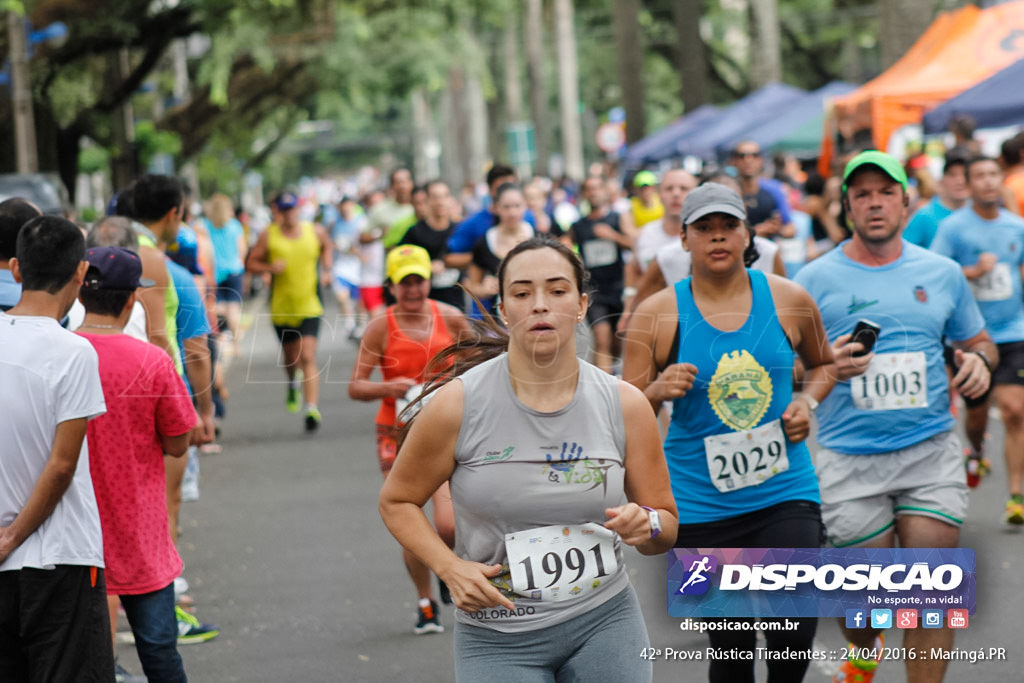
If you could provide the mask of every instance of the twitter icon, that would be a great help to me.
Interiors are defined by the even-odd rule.
[[[872,628],[881,629],[887,629],[892,627],[892,611],[888,609],[871,609],[871,624]]]

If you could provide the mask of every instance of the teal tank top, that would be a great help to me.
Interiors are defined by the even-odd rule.
[[[818,485],[807,444],[780,443],[771,450],[780,452],[784,446],[789,468],[776,472],[779,452],[749,452],[736,456],[737,449],[705,448],[705,438],[756,429],[780,419],[792,398],[794,351],[779,321],[766,276],[758,271],[748,270],[753,295],[750,314],[740,329],[724,333],[705,320],[692,297],[690,277],[675,284],[679,321],[679,352],[674,362],[690,362],[699,370],[692,388],[685,396],[674,401],[672,419],[664,446],[674,497],[678,507],[680,524],[704,523],[735,517],[791,500],[820,501]],[[737,474],[765,478],[759,483],[741,486]]]

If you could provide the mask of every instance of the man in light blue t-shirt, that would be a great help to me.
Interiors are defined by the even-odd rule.
[[[904,240],[928,249],[937,232],[940,222],[951,214],[965,205],[970,195],[966,180],[966,158],[961,156],[947,155],[942,176],[938,184],[938,192],[927,204],[917,210],[910,219],[903,233]]]
[[[1005,507],[1005,522],[1019,526],[1024,524],[1024,499],[1021,494],[1024,477],[1024,306],[1022,302],[1022,269],[1024,265],[1024,219],[1001,208],[1003,173],[997,160],[986,157],[978,157],[969,161],[966,168],[972,203],[943,219],[932,245],[932,250],[957,261],[967,278],[989,331],[999,350],[999,363],[993,369],[993,392],[1005,429],[1005,456],[1010,497]],[[980,462],[988,416],[988,400],[969,402],[965,429],[973,450],[970,456]]]
[[[10,269],[9,262],[16,254],[17,237],[21,227],[30,220],[42,214],[34,204],[23,198],[10,198],[0,203],[0,311],[5,311],[16,305],[20,301],[22,288],[21,284],[14,279]]]
[[[818,442],[822,447],[816,458],[824,519],[831,544],[839,546],[902,547],[956,547],[968,504],[961,446],[954,434],[942,340],[944,335],[956,343],[954,383],[966,397],[978,397],[987,390],[990,379],[988,360],[998,356],[964,275],[954,262],[902,240],[900,235],[908,201],[905,170],[891,155],[869,150],[851,159],[844,172],[843,203],[853,227],[853,237],[799,271],[794,280],[806,288],[818,304],[834,353],[839,381],[818,409]],[[953,636],[949,629],[905,630],[903,646],[923,653],[952,648]],[[929,656],[907,661],[907,680],[942,681],[946,661]],[[850,335],[860,318],[871,321],[880,329],[871,352],[858,356],[865,346]],[[876,667],[878,662],[853,659],[844,662],[837,680],[853,680]],[[849,640],[858,647],[876,647],[876,629],[848,629],[840,622]]]

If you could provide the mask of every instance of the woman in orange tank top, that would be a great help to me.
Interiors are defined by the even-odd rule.
[[[401,406],[419,394],[419,388],[438,368],[429,368],[431,359],[462,336],[471,334],[471,327],[461,311],[450,305],[429,299],[432,265],[428,252],[419,246],[401,245],[387,254],[386,269],[389,288],[396,301],[385,313],[372,319],[364,332],[349,385],[349,397],[364,401],[382,400],[376,417],[377,435],[377,453],[382,473],[386,477],[392,466],[397,452],[397,438]],[[430,570],[415,556],[403,549],[406,567],[418,593],[419,611],[415,633],[442,632],[432,592]],[[447,481],[433,494],[434,522],[438,532],[451,548],[454,544],[454,515]],[[381,372],[381,380],[370,379],[376,368]]]

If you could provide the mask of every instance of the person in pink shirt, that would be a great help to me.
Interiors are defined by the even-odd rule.
[[[170,536],[165,492],[164,453],[180,458],[188,448],[189,436],[198,419],[188,393],[169,356],[161,348],[123,334],[123,328],[131,312],[138,287],[152,286],[152,281],[141,279],[142,265],[136,253],[121,247],[94,247],[85,252],[89,266],[79,297],[87,313],[77,332],[91,343],[98,355],[100,377],[108,413],[89,423],[87,432],[92,480],[100,513],[112,633],[116,626],[118,596],[125,609],[145,674],[150,682],[186,682],[184,667],[177,649],[178,628],[175,613],[173,580],[182,570],[182,561]]]

